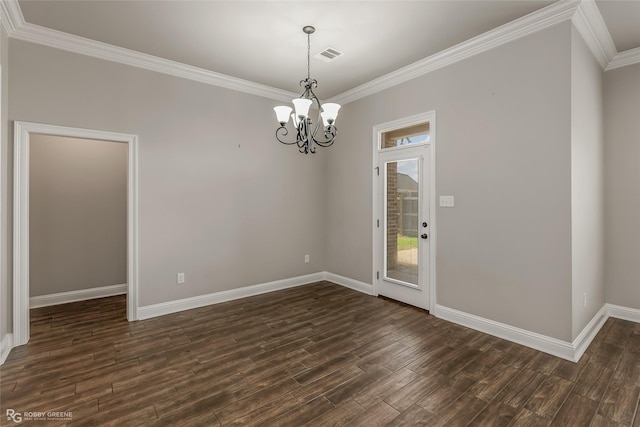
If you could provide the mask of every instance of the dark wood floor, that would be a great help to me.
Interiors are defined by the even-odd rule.
[[[432,317],[425,312],[384,299],[368,296],[324,282],[129,324],[125,319],[125,297],[115,297],[32,310],[30,344],[14,349],[0,370],[2,425],[16,425],[4,416],[7,407],[18,411],[72,411],[72,420],[56,422],[32,421],[32,425],[204,425],[326,426],[330,425],[369,426],[385,425],[572,426],[640,426],[638,407],[640,392],[640,325],[610,318],[578,365]]]

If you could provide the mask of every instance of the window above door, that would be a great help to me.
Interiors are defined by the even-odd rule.
[[[413,146],[430,142],[431,136],[430,121],[425,122],[410,126],[381,133],[379,150],[384,150],[408,146]]]

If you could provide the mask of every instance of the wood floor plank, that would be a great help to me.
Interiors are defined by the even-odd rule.
[[[312,400],[305,402],[302,406],[298,406],[271,421],[269,425],[276,426],[285,426],[303,425],[324,413],[325,413],[335,408],[336,407],[323,396],[320,396]]]
[[[561,427],[572,425],[583,426],[588,426],[591,422],[598,408],[598,402],[582,396],[574,392],[572,392],[563,404],[553,421],[551,425]]]
[[[163,417],[158,418],[152,425],[171,427],[180,425],[199,426],[209,426],[213,427],[221,425],[220,424],[215,414],[206,409],[202,411],[192,410],[188,412],[182,410],[174,412]]]
[[[276,399],[242,416],[231,422],[225,424],[225,426],[234,426],[238,427],[253,426],[269,426],[273,420],[286,413],[300,406],[300,401],[290,394],[284,394]]]
[[[398,416],[400,413],[392,407],[383,402],[380,402],[370,409],[350,420],[349,426],[360,427],[372,427],[385,426]]]
[[[598,414],[595,414],[590,424],[588,425],[591,427],[620,427],[620,424],[614,421],[605,418]]]
[[[270,387],[252,394],[243,399],[238,400],[226,406],[215,412],[219,421],[223,424],[233,421],[275,400],[282,395],[288,394],[301,387],[294,379],[287,379]]]
[[[378,381],[387,377],[392,373],[388,370],[380,366],[372,366],[367,371],[363,371],[357,375],[338,385],[334,388],[328,391],[325,395],[328,400],[335,405],[337,405],[351,398],[359,391],[367,388]]]
[[[622,344],[626,344],[626,342],[630,337],[633,332],[635,324],[633,322],[622,320],[620,320],[614,323],[608,331],[603,341],[618,345]]]
[[[616,379],[622,379],[633,383],[638,386],[640,386],[640,354],[632,351],[624,351],[616,371],[615,376]]]
[[[514,408],[518,409],[524,406],[525,404],[546,378],[543,374],[525,368],[521,371],[518,374],[510,383],[505,386],[495,398],[495,400],[502,402]]]
[[[337,426],[347,425],[354,418],[363,413],[365,409],[350,398],[349,400],[343,402],[308,422],[307,425],[316,427]]]
[[[507,426],[511,423],[518,411],[516,408],[499,401],[493,401],[486,406],[470,423],[469,425],[478,426],[483,426],[500,427]]]
[[[311,367],[306,371],[294,377],[294,378],[299,384],[304,385],[316,380],[346,366],[357,362],[358,358],[350,353],[337,356],[327,360],[321,364]]]
[[[520,411],[512,421],[510,426],[516,427],[547,427],[551,424],[552,420],[545,418],[534,413],[524,408],[520,410]]]
[[[452,402],[456,400],[471,387],[474,381],[468,378],[461,377],[450,381],[448,384],[431,391],[425,396],[417,401],[416,403],[431,413],[435,413],[447,407]]]
[[[440,415],[439,416],[434,426],[456,426],[467,425],[483,411],[487,406],[487,402],[475,396],[473,393],[465,392],[450,405],[435,415]]]
[[[387,426],[402,427],[415,427],[419,426],[428,427],[436,424],[436,416],[430,413],[420,406],[414,404],[391,421]]]
[[[445,384],[449,384],[451,380],[445,376],[436,372],[431,372],[420,376],[415,380],[399,390],[385,398],[385,402],[401,412],[407,409],[423,398],[439,389]]]
[[[555,375],[573,382],[577,380],[589,361],[589,354],[584,354],[580,361],[576,363],[566,360],[561,360],[552,372]]]
[[[597,344],[598,349],[595,353],[591,354],[591,360],[595,363],[615,369],[617,366],[624,352],[624,347],[621,345],[615,344],[608,342],[601,342]]]
[[[457,375],[461,375],[472,378],[480,379],[490,371],[497,365],[506,359],[506,355],[503,351],[491,348],[482,352],[479,356],[463,367]]]
[[[608,368],[598,364],[589,362],[576,380],[574,390],[577,394],[595,401],[600,401],[610,382],[614,372]]]
[[[491,400],[507,386],[518,374],[519,370],[511,366],[498,365],[483,377],[472,387],[471,392],[479,398],[486,400]]]
[[[630,425],[632,424],[640,396],[640,387],[621,379],[613,378],[602,399],[602,401],[597,413],[605,418],[619,423],[625,425]]]
[[[569,381],[556,376],[549,375],[542,383],[525,404],[525,408],[541,416],[552,420],[568,396],[573,387],[573,383]]]
[[[327,394],[332,392],[341,385],[360,377],[366,373],[356,366],[346,366],[345,368],[333,372],[326,376],[322,377],[315,381],[307,384],[292,392],[294,396],[303,402],[313,400],[324,394]]]
[[[356,391],[353,398],[357,403],[366,408],[373,406],[404,387],[414,380],[418,378],[418,374],[408,369],[401,369],[384,378],[380,379],[361,390]]]
[[[530,361],[525,367],[542,373],[546,375],[550,374],[558,365],[562,360],[546,353],[538,352]]]
[[[13,350],[0,370],[0,399],[3,405],[20,411],[37,410],[73,411],[69,425],[129,426],[146,425],[242,426],[253,425],[283,426],[376,425],[461,425],[478,426],[565,425],[640,427],[638,408],[640,401],[640,325],[618,319],[608,319],[577,364],[435,318],[424,311],[388,299],[371,297],[327,282],[318,283],[135,322],[126,322],[126,298],[119,296],[31,310],[31,342]]]
[[[199,390],[195,392],[181,395],[177,393],[167,393],[160,397],[153,399],[155,409],[158,417],[166,417],[175,412],[190,413],[188,414],[199,412],[199,408],[204,408],[208,411],[214,411],[225,406],[237,401],[231,392],[225,390],[217,392],[212,392]]]
[[[426,353],[430,349],[435,345],[432,343],[427,344],[419,343],[411,347],[407,347],[392,358],[388,359],[381,363],[382,366],[394,372],[408,365]]]
[[[455,376],[468,365],[483,354],[481,351],[473,348],[462,348],[454,354],[450,355],[450,357],[444,358],[431,364],[431,369],[435,370],[447,376],[451,377]]]

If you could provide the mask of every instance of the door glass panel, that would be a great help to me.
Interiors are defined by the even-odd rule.
[[[430,141],[430,125],[429,121],[424,123],[409,127],[382,133],[381,138],[381,149],[385,149],[410,145],[415,144],[425,143]]]
[[[385,278],[416,286],[418,286],[418,236],[419,176],[419,162],[417,158],[385,163],[385,189],[386,201],[385,224],[385,250],[386,254],[385,273]]]

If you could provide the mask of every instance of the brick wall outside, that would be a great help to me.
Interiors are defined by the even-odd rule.
[[[387,190],[387,270],[394,269],[397,265],[397,239],[399,227],[400,210],[397,183],[397,162],[387,163],[387,172],[386,170],[387,182],[386,181]]]

